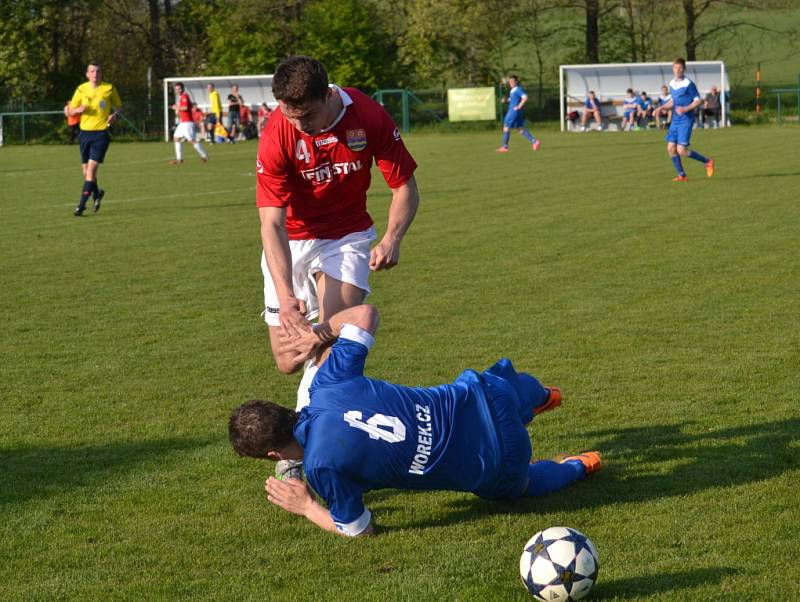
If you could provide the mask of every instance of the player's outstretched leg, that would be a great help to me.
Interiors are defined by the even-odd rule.
[[[208,157],[203,147],[201,142],[198,141],[193,143],[193,147],[200,157],[203,162],[208,162]]]
[[[510,131],[506,128],[503,129],[501,148],[500,146],[497,150],[497,152],[508,152],[509,143],[510,137]]]
[[[169,164],[175,165],[183,163],[182,152],[182,140],[174,139],[175,155],[176,158],[170,161]]]
[[[704,164],[708,178],[712,177],[714,174],[714,163],[713,159],[705,157],[696,151],[692,150],[688,154],[689,158],[693,159],[700,162]]]
[[[522,128],[518,131],[532,144],[532,150],[537,151],[541,145],[541,141],[535,138],[530,131],[526,128]]]
[[[567,456],[555,461],[549,460],[544,460],[531,463],[528,468],[529,482],[525,496],[539,496],[554,492],[585,478],[599,471],[602,465],[599,452],[586,452],[575,456]]]
[[[510,360],[506,358],[502,358],[484,372],[487,374],[501,378],[508,382],[515,390],[520,403],[519,412],[520,419],[526,424],[530,422],[536,414],[558,407],[561,403],[561,390],[555,387],[545,387],[532,375],[522,372],[517,372]]]

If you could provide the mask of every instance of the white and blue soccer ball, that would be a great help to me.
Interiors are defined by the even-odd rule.
[[[579,600],[588,595],[597,579],[599,567],[599,558],[595,547],[585,535],[573,529],[565,527],[551,527],[535,534],[526,544],[520,560],[520,575],[525,586],[536,599],[549,602],[569,602]]]

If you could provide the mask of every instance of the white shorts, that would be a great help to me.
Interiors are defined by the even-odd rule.
[[[369,266],[370,246],[377,234],[373,226],[364,231],[353,233],[339,239],[290,240],[289,244],[292,258],[292,277],[295,296],[306,303],[307,310],[306,317],[310,320],[319,317],[319,306],[315,277],[318,272],[322,272],[331,277],[362,289],[368,295],[370,291],[368,280],[370,272]],[[264,296],[265,310],[263,314],[265,322],[270,326],[280,326],[278,296],[266,262],[265,256],[262,250],[261,267],[264,279]]]
[[[195,122],[180,122],[174,132],[173,139],[176,141],[182,138],[193,142],[195,141],[196,133]]]

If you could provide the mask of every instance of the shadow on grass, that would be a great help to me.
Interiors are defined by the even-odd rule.
[[[218,439],[209,437],[192,439],[167,438],[138,442],[123,442],[92,446],[32,446],[16,448],[0,448],[0,506],[23,503],[31,499],[59,494],[73,489],[95,485],[112,477],[116,478],[141,466],[177,453],[183,453],[218,443]]]
[[[699,568],[691,570],[666,573],[662,572],[603,582],[601,566],[599,579],[592,592],[591,599],[606,599],[625,600],[669,592],[672,596],[677,596],[681,590],[686,590],[710,584],[720,584],[725,578],[736,574],[736,570],[729,568]]]
[[[687,495],[711,488],[734,486],[763,480],[800,468],[796,450],[790,444],[800,438],[800,417],[785,420],[693,433],[683,432],[684,425],[655,425],[617,430],[604,430],[587,433],[589,438],[601,441],[597,446],[604,456],[606,468],[592,479],[546,496],[509,501],[491,502],[475,497],[469,497],[448,503],[450,510],[441,518],[402,525],[408,528],[454,525],[487,515],[580,510],[610,504],[643,502],[659,498]]]

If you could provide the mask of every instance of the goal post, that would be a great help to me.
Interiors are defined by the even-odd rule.
[[[565,65],[559,66],[560,106],[561,131],[565,131],[569,104],[583,103],[589,91],[593,90],[601,101],[624,99],[628,87],[637,92],[645,91],[652,97],[657,98],[662,85],[668,84],[673,78],[671,62],[629,63],[605,64]],[[702,97],[709,92],[712,85],[717,87],[720,93],[721,113],[720,127],[728,126],[727,114],[730,86],[724,61],[687,61],[686,66],[686,77],[694,81]]]
[[[178,82],[183,83],[185,90],[196,105],[204,112],[208,112],[210,106],[207,85],[213,83],[220,96],[225,113],[227,105],[226,99],[233,85],[238,85],[240,94],[251,111],[255,114],[262,103],[266,103],[271,110],[278,106],[272,91],[272,83],[273,75],[237,75],[194,77],[171,77],[163,79],[164,109],[164,141],[170,141],[170,106],[175,102],[170,100],[170,89]]]

